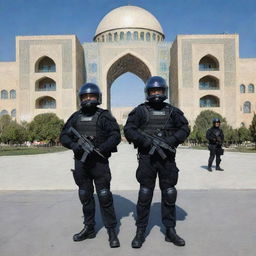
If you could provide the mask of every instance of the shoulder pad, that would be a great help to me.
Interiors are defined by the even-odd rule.
[[[111,121],[117,122],[116,121],[116,119],[115,118],[110,111],[106,109],[107,110],[99,109],[101,110],[100,117],[103,117]]]
[[[181,115],[184,115],[184,113],[178,108],[172,106],[173,110],[173,112],[177,113]]]

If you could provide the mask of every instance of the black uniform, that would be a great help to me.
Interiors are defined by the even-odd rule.
[[[220,168],[219,167],[221,160],[220,156],[223,155],[223,151],[222,146],[224,139],[224,135],[222,129],[214,126],[207,130],[206,137],[209,141],[209,145],[208,147],[210,151],[210,154],[208,162],[208,168],[211,168],[213,162],[216,154],[216,168]]]
[[[111,228],[115,227],[117,223],[113,203],[112,194],[110,190],[110,185],[111,175],[108,160],[112,152],[116,152],[121,139],[119,127],[116,121],[108,111],[97,107],[92,110],[86,112],[78,111],[73,114],[66,123],[61,133],[60,140],[63,146],[70,149],[73,149],[75,156],[75,168],[73,172],[74,179],[79,188],[79,197],[83,206],[84,224],[94,226],[95,222],[95,203],[93,194],[94,192],[93,180],[95,185],[100,204],[103,221],[106,228]],[[75,128],[80,134],[91,138],[95,147],[107,158],[105,159],[94,152],[88,155],[88,156],[84,164],[80,160],[83,154],[83,149],[76,147],[76,139],[70,135],[68,131],[71,126]]]
[[[164,161],[156,151],[151,157],[149,154],[151,143],[146,137],[141,134],[141,130],[148,134],[157,134],[167,143],[173,147],[177,147],[181,143],[187,138],[190,132],[187,119],[184,117],[183,112],[167,103],[158,103],[156,104],[147,102],[138,106],[129,114],[127,122],[124,128],[124,132],[128,142],[133,143],[138,152],[139,165],[135,175],[140,185],[137,207],[137,219],[136,224],[138,228],[146,228],[148,221],[151,203],[157,175],[159,176],[160,187],[162,194],[161,213],[162,211],[162,221],[165,227],[175,227],[176,223],[176,212],[175,205],[177,194],[175,187],[177,183],[179,170],[176,165],[175,160],[175,153],[173,153],[168,150],[163,150],[167,157]]]

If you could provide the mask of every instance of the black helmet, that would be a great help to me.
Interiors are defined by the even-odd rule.
[[[150,102],[162,102],[168,98],[168,87],[166,83],[165,79],[159,76],[153,76],[147,80],[146,85],[144,90],[145,94],[145,98]],[[150,90],[155,88],[159,89],[158,88],[163,90],[163,94],[150,95]]]
[[[213,118],[212,122],[213,124],[217,123],[221,123],[220,119],[218,118]]]
[[[102,96],[101,92],[99,88],[96,84],[90,83],[85,83],[80,89],[78,94],[81,102],[81,107],[84,108],[96,107],[96,106],[101,104],[102,102]],[[98,97],[97,98],[96,100],[86,100],[82,101],[82,96],[86,94],[94,94]]]

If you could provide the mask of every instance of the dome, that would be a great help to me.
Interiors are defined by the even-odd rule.
[[[136,29],[140,28],[145,29],[152,31],[158,32],[160,34],[164,36],[163,29],[158,21],[151,13],[144,9],[136,6],[123,6],[113,10],[106,15],[101,21],[98,26],[96,30],[95,37],[100,34],[109,31],[120,29],[125,29],[127,28],[132,29]]]

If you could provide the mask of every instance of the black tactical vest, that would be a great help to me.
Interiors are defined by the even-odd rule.
[[[161,110],[156,110],[151,107],[148,105],[140,105],[143,107],[146,117],[146,122],[139,128],[142,130],[147,133],[151,135],[157,135],[162,138],[171,136],[177,129],[173,121],[172,116],[173,107],[169,105],[164,106]]]
[[[91,136],[95,137],[94,144],[96,147],[105,142],[106,138],[106,136],[104,136],[104,131],[101,129],[100,128],[98,122],[99,117],[102,113],[105,110],[101,109],[98,109],[93,116],[88,116],[82,113],[83,112],[79,113],[78,117],[75,122],[74,125],[74,126],[80,134],[85,136],[87,137]]]

